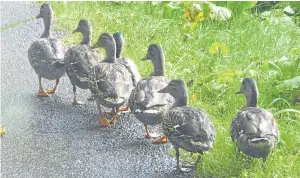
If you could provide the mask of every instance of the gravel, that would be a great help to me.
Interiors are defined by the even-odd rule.
[[[43,30],[43,24],[41,19],[33,20],[5,30],[1,32],[1,125],[6,126],[6,132],[1,138],[1,177],[5,178],[18,177],[24,178],[47,177],[104,177],[108,178],[129,177],[191,177],[191,174],[176,174],[176,160],[167,151],[172,148],[170,144],[154,145],[144,137],[144,129],[142,124],[136,119],[128,114],[120,115],[120,121],[114,126],[103,128],[99,127],[97,121],[97,110],[94,102],[88,102],[89,91],[78,90],[78,99],[87,102],[81,106],[72,106],[72,87],[66,75],[62,78],[57,93],[47,98],[40,98],[36,97],[38,89],[38,79],[27,58],[27,50],[32,42],[38,39]],[[1,2],[1,28],[37,15],[39,8],[30,2]],[[54,86],[54,81],[42,80],[44,88],[50,88]]]

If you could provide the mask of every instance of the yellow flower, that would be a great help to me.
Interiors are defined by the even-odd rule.
[[[194,101],[192,102],[196,101],[197,98],[195,94],[191,96],[191,101]]]
[[[1,127],[0,130],[0,136],[1,136],[5,133],[6,127]]]

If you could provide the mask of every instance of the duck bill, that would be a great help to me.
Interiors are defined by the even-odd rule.
[[[74,33],[79,32],[78,28],[77,28],[71,33]]]
[[[157,91],[157,93],[168,93],[167,88],[163,88],[163,89]]]
[[[41,14],[38,14],[36,17],[36,19],[38,19],[42,17]]]
[[[242,94],[243,92],[244,91],[240,90],[236,92],[234,93],[236,94]]]
[[[146,56],[141,59],[142,61],[149,60],[148,56]]]
[[[98,44],[97,43],[90,48],[93,49],[94,49],[98,47]]]

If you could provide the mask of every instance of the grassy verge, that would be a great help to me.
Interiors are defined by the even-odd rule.
[[[198,166],[197,175],[204,177],[300,177],[299,165],[300,161],[300,116],[293,113],[283,113],[276,116],[280,129],[281,141],[277,149],[268,157],[266,169],[263,165],[262,160],[254,160],[242,155],[236,154],[234,145],[231,141],[229,135],[229,128],[232,118],[245,101],[243,97],[234,95],[240,86],[240,77],[251,77],[256,78],[260,92],[259,106],[275,112],[288,108],[299,110],[299,105],[293,104],[295,95],[287,90],[278,91],[275,86],[288,75],[291,70],[295,71],[293,77],[300,74],[299,67],[289,66],[285,68],[277,65],[284,56],[291,62],[297,64],[297,60],[292,54],[293,48],[300,48],[300,35],[299,28],[295,25],[288,25],[284,23],[274,24],[269,23],[249,14],[243,15],[228,22],[220,22],[206,21],[193,30],[185,29],[183,17],[184,9],[173,10],[171,16],[162,5],[155,6],[150,2],[134,2],[130,3],[124,2],[51,2],[58,24],[57,28],[67,31],[68,35],[63,39],[66,44],[76,44],[80,42],[80,35],[71,33],[77,26],[79,20],[83,18],[90,20],[93,27],[93,44],[101,33],[108,32],[112,33],[118,31],[122,32],[126,41],[123,56],[128,57],[136,61],[142,76],[151,74],[152,68],[149,62],[144,62],[140,60],[146,53],[148,46],[153,43],[161,44],[165,53],[167,74],[170,79],[182,79],[189,84],[190,105],[204,108],[211,116],[215,126],[217,135],[213,150],[206,153]],[[210,54],[209,50],[213,42],[222,42],[226,44],[229,50],[229,55],[225,56],[221,54]],[[273,104],[271,101],[283,97]],[[191,37],[184,40],[187,35]]]

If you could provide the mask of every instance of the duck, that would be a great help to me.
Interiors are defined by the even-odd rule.
[[[117,63],[123,64],[131,74],[132,76],[133,84],[135,88],[137,84],[141,78],[141,74],[139,73],[138,68],[134,61],[129,58],[120,57],[122,52],[125,41],[121,32],[115,32],[113,35],[114,38],[116,43],[116,53]]]
[[[200,160],[204,152],[212,148],[215,140],[215,130],[212,122],[209,116],[205,111],[201,109],[196,107],[188,106],[188,95],[187,88],[185,84],[182,80],[171,80],[165,88],[161,89],[158,93],[169,93],[171,97],[175,99],[174,105],[169,105],[164,108],[162,116],[163,118],[162,125],[165,136],[173,146],[176,152],[177,167],[177,171],[182,172],[188,172],[192,171]],[[180,166],[179,156],[179,149],[183,149],[189,152],[194,153],[199,153],[197,160],[194,164],[187,166]]]
[[[140,80],[135,88],[132,92],[129,101],[129,105],[131,113],[141,122],[144,124],[145,132],[146,130],[146,135],[145,135],[147,139],[157,139],[158,135],[150,132],[148,125],[157,125],[162,123],[162,109],[168,105],[172,104],[175,100],[166,100],[172,97],[166,96],[169,94],[161,93],[156,92],[162,89],[168,85],[169,81],[165,73],[165,69],[164,65],[165,59],[162,47],[158,44],[151,44],[148,48],[147,55],[142,59],[143,61],[147,60],[151,60],[154,67],[154,70],[149,77],[144,78]],[[168,141],[162,139],[160,143],[165,143]],[[158,141],[155,143],[159,143]]]
[[[276,122],[272,113],[262,108],[259,108],[257,105],[259,93],[255,80],[251,78],[244,78],[242,82],[240,90],[235,93],[238,94],[244,94],[246,99],[246,103],[233,119],[230,128],[230,133],[232,140],[236,142],[236,146],[239,152],[241,151],[245,154],[255,158],[262,158],[264,163],[266,163],[266,159],[269,154],[276,146],[279,141],[279,131]]]
[[[52,7],[48,4],[42,4],[40,8],[40,13],[36,17],[37,19],[42,18],[44,25],[44,31],[40,38],[31,44],[28,50],[28,57],[30,64],[38,76],[39,84],[38,97],[47,97],[51,94],[55,93],[61,77],[65,75],[66,67],[63,61],[65,53],[65,48],[63,43],[59,39],[51,37],[51,27],[53,12]],[[56,80],[54,88],[49,90],[44,90],[42,86],[42,78],[49,80]]]
[[[72,33],[80,32],[83,37],[80,44],[71,47],[67,51],[64,58],[64,62],[67,66],[66,70],[68,78],[73,86],[73,100],[72,104],[74,105],[85,104],[81,101],[77,101],[76,97],[77,87],[85,90],[89,89],[88,82],[88,75],[90,67],[95,65],[102,60],[101,53],[95,49],[91,49],[91,38],[92,30],[91,23],[85,19],[81,19],[78,24],[77,28]],[[92,100],[94,98],[89,96],[88,100]]]
[[[106,127],[117,122],[118,117],[118,113],[120,109],[128,100],[133,89],[134,89],[131,74],[126,68],[125,66],[116,62],[116,44],[113,36],[108,33],[102,33],[99,37],[97,42],[92,48],[104,47],[106,53],[106,57],[100,62],[94,66],[89,70],[89,78],[88,82],[89,88],[94,97],[100,114],[99,121],[100,125]],[[108,113],[102,111],[101,105],[112,109],[113,117],[111,121],[107,119],[108,117]]]

